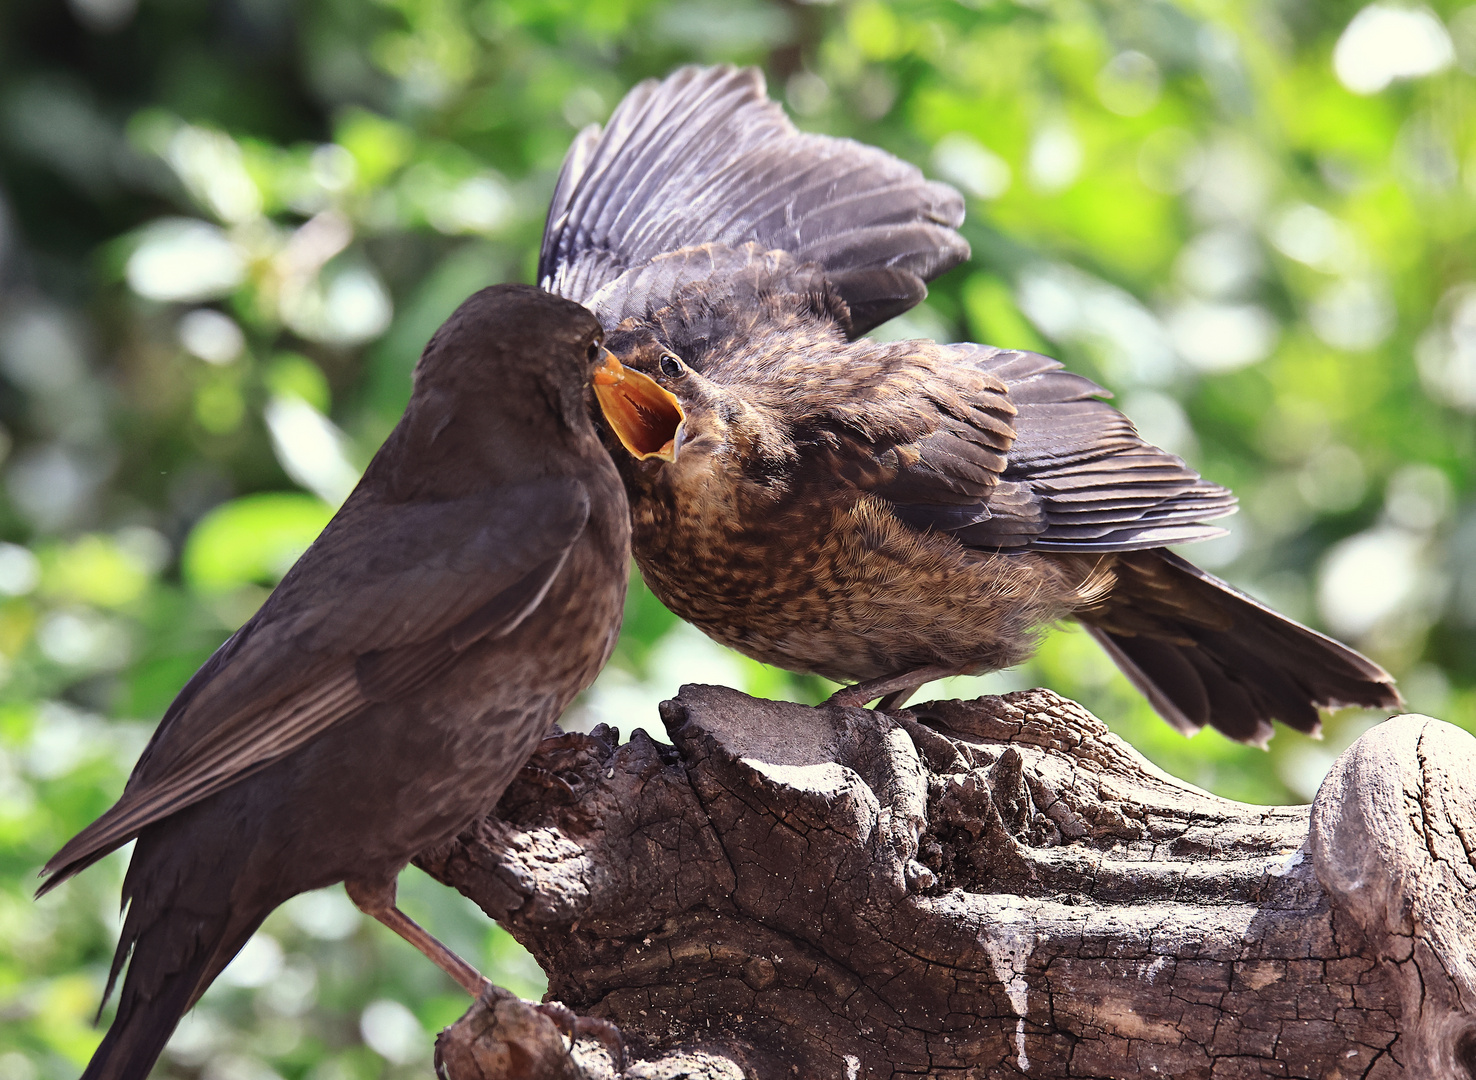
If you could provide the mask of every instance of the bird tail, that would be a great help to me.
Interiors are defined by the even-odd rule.
[[[1274,718],[1302,732],[1317,733],[1321,710],[1353,706],[1384,709],[1399,709],[1403,704],[1390,675],[1362,654],[1275,612],[1165,549],[1122,553],[1115,558],[1116,585],[1100,603],[1076,615],[1161,716],[1187,735],[1208,724],[1235,740],[1262,745],[1271,737]]]
[[[243,913],[231,897],[234,874],[200,873],[201,867],[179,867],[167,850],[147,850],[148,834],[141,838],[123,890],[128,910],[103,999],[106,1003],[121,970],[127,965],[115,1018],[83,1074],[81,1080],[145,1080],[182,1017],[261,924],[271,907],[265,905]],[[172,892],[161,903],[160,892]]]

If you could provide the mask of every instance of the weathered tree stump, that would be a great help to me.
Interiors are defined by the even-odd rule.
[[[633,1078],[947,1077],[1406,1078],[1476,1079],[1476,741],[1455,727],[1420,716],[1397,717],[1368,733],[1338,760],[1312,807],[1258,807],[1223,800],[1163,774],[1077,705],[1045,691],[919,706],[899,715],[761,701],[728,689],[689,685],[661,710],[674,747],[637,735],[623,747],[610,729],[551,738],[491,816],[419,863],[507,926],[549,972],[551,998],[620,1026]],[[552,1022],[504,996],[477,1005],[438,1041],[438,1065],[450,1080],[615,1076],[613,1054],[595,1039],[567,1041]]]

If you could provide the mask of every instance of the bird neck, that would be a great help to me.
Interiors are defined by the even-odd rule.
[[[558,461],[560,474],[566,474],[571,457],[577,460],[605,454],[586,416],[578,415],[573,423],[541,398],[530,400],[525,410],[483,408],[472,396],[435,390],[417,391],[404,416],[366,470],[365,480],[380,485],[391,500],[456,498],[502,486],[535,482],[554,474],[551,462]]]

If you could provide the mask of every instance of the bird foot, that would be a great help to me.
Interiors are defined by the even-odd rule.
[[[600,752],[608,749],[605,743],[586,732],[565,732],[559,731],[544,737],[535,749],[535,753],[549,753],[567,750]]]
[[[551,1020],[572,1043],[581,1038],[592,1038],[604,1045],[616,1066],[616,1075],[623,1073],[626,1065],[624,1037],[618,1026],[606,1019],[580,1015],[559,1001],[548,1001],[532,1007]]]
[[[558,801],[566,805],[572,805],[578,801],[578,796],[572,785],[555,771],[530,762],[524,764],[517,777],[519,782],[530,784],[556,796]]]
[[[590,760],[605,761],[614,748],[600,739],[581,732],[557,732],[542,739],[503,797],[503,807],[515,806],[534,799],[555,801],[569,806],[578,801],[583,781],[582,774]]]
[[[857,684],[856,686],[844,688],[835,692],[822,703],[823,705],[841,707],[864,707],[873,697],[862,696],[864,684]]]

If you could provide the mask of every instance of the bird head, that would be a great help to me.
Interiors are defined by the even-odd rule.
[[[395,440],[403,449],[396,458],[415,478],[414,491],[448,498],[458,484],[514,483],[549,469],[547,455],[526,453],[527,447],[562,448],[578,454],[605,456],[602,442],[591,419],[588,399],[595,372],[606,356],[600,322],[583,306],[524,284],[484,288],[468,298],[434,334],[415,369],[412,396]]]
[[[706,382],[670,350],[664,347],[649,330],[618,330],[612,335],[611,348],[594,376],[594,392],[609,430],[637,461],[675,462],[688,434],[688,406],[706,396],[696,382]]]
[[[714,474],[723,474],[748,497],[767,499],[779,494],[796,455],[781,414],[766,404],[752,386],[734,387],[706,377],[648,324],[626,324],[612,331],[605,342],[620,368],[596,375],[595,390],[608,429],[630,455],[615,454],[623,475],[636,489],[709,490]]]

